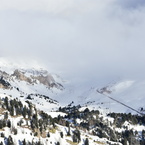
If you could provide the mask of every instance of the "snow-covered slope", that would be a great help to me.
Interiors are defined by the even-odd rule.
[[[44,112],[40,110],[39,110],[32,104],[28,101],[24,102],[18,99],[13,99],[12,97],[5,95],[0,95],[0,144],[11,145],[51,145],[49,144],[56,145],[88,145],[88,144],[92,145],[105,144],[107,145],[112,144],[112,145],[117,143],[118,145],[122,145],[119,141],[115,140],[115,141],[108,140],[108,139],[101,135],[94,135],[90,132],[94,131],[92,129],[90,131],[85,129],[85,127],[84,126],[84,130],[76,127],[75,126],[77,122],[83,122],[88,120],[87,118],[77,119],[75,124],[73,121],[75,119],[72,117],[68,120],[66,116],[64,119],[63,115],[69,116],[73,113],[54,112],[53,111],[53,115],[57,118],[53,118]],[[102,120],[103,123],[106,124],[105,120],[106,118],[113,121],[115,119],[109,119],[110,117],[103,118],[105,117],[101,115],[96,118],[94,114],[99,115],[99,112],[95,113],[95,112],[86,111],[78,112],[77,108],[72,107],[80,114],[85,115],[91,115],[93,118],[98,120],[98,121]],[[143,128],[144,130],[144,126],[139,126]],[[97,127],[93,127],[95,129],[99,128]],[[60,115],[61,116],[56,115],[59,113]],[[90,128],[92,128],[92,127],[91,125]],[[107,127],[110,128],[110,126]]]
[[[68,96],[65,101],[69,102],[73,101],[75,105],[76,104],[79,104],[83,106],[88,106],[95,109],[99,109],[101,108],[106,112],[115,112],[135,113],[144,113],[145,103],[144,105],[145,99],[145,81],[143,80],[122,80],[118,81],[114,82],[116,83],[111,83],[109,84],[106,82],[107,85],[104,85],[103,87],[98,84],[94,84],[95,87],[90,86],[86,87],[81,86],[81,84],[78,88],[77,84],[73,86],[72,85],[71,83],[66,85],[65,87],[65,91],[63,91],[60,95],[65,96],[63,97]]]
[[[42,109],[46,111],[50,111],[60,107],[61,106],[65,106],[73,102],[74,105],[88,106],[95,109],[102,109],[106,112],[125,112],[130,113],[128,112],[137,113],[141,110],[143,114],[145,106],[144,104],[145,100],[145,80],[121,80],[114,83],[109,83],[111,84],[105,83],[109,85],[100,86],[99,82],[96,84],[85,85],[81,83],[77,83],[69,81],[65,81],[60,77],[56,74],[49,73],[49,70],[43,69],[37,64],[32,66],[24,64],[26,65],[12,63],[5,59],[0,59],[0,93],[11,95],[14,97],[20,97],[24,100],[28,99],[28,100],[33,102],[37,107]]]
[[[141,112],[141,108],[142,108],[142,112],[140,113],[143,113],[143,108],[145,108],[145,103],[144,105],[145,97],[145,89],[144,91],[145,85],[145,81],[143,80],[125,80],[112,84],[108,85],[104,87],[97,89],[98,96],[100,95],[108,100],[109,106],[110,104],[110,109],[111,111],[120,112],[124,112],[128,113],[130,112],[134,113],[138,113],[137,111]]]
[[[77,83],[69,81],[65,81],[56,74],[49,73],[49,70],[44,69],[37,67],[25,67],[11,63],[5,60],[0,62],[0,136],[0,143],[10,144],[7,142],[11,140],[10,135],[13,139],[14,144],[25,144],[25,142],[38,144],[40,143],[46,145],[52,144],[57,145],[71,145],[69,144],[87,145],[88,141],[90,145],[107,144],[119,144],[119,145],[133,141],[138,143],[144,140],[142,137],[144,133],[144,112],[145,104],[144,106],[145,99],[144,94],[145,80],[123,80],[108,84],[109,85],[100,86],[100,84],[87,84]],[[122,114],[125,113],[130,113],[135,114],[142,114],[140,115]],[[124,136],[125,132],[128,135],[126,141]],[[13,124],[10,126],[9,121]],[[112,112],[119,112],[117,113],[110,113]]]
[[[62,92],[64,89],[63,85],[61,83],[62,80],[57,76],[57,81],[54,79],[56,78],[55,75],[50,74],[47,70],[41,68],[35,67],[37,68],[32,67],[34,68],[27,67],[25,68],[22,66],[11,63],[10,62],[5,60],[1,60],[0,63],[0,93],[10,95],[16,98],[20,97],[21,99],[26,100],[32,101],[37,107],[45,110],[49,111],[53,108],[58,108],[59,106],[59,102],[53,98],[57,98],[58,94]]]

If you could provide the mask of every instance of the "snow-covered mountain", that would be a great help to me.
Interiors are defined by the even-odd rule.
[[[6,60],[1,60],[0,63],[0,136],[0,144],[14,144],[18,145],[33,144],[37,145],[38,144],[47,145],[51,144],[56,145],[68,145],[72,144],[85,145],[95,145],[102,144],[106,145],[111,144],[118,144],[118,145],[131,143],[138,144],[144,142],[144,110],[145,106],[144,103],[145,99],[144,94],[145,81],[141,80],[122,80],[107,84],[108,85],[93,84],[93,86],[75,83],[68,80],[66,81],[59,76],[53,73],[49,73],[49,70],[43,69],[39,67],[28,67],[21,65],[11,63]]]
[[[108,145],[119,145],[134,144],[139,145],[144,143],[144,132],[145,128],[144,123],[144,116],[133,115],[129,114],[117,113],[104,114],[97,110],[90,110],[86,107],[82,108],[81,106],[71,106],[71,105],[64,107],[60,107],[59,110],[51,112],[52,114],[45,113],[45,112],[39,109],[29,101],[23,101],[20,99],[15,99],[11,96],[4,95],[0,95],[0,144],[3,145],[52,145],[101,145],[99,144]]]
[[[65,88],[60,84],[61,83],[55,81],[54,77],[46,71],[44,70],[40,70],[30,69],[32,70],[18,69],[12,70],[12,69],[5,71],[4,69],[0,68],[0,93],[10,95],[14,97],[19,97],[23,99],[24,100],[29,100],[31,101],[39,107],[48,110],[59,106],[59,101],[52,99],[56,97],[53,96],[55,96]]]
[[[71,83],[71,81],[65,81],[59,76],[55,74],[49,73],[49,70],[43,69],[40,66],[36,65],[32,67],[27,65],[15,64],[10,62],[5,59],[1,59],[0,64],[0,93],[3,94],[11,95],[14,97],[20,97],[24,100],[28,100],[34,103],[39,108],[49,111],[57,109],[61,106],[65,106],[73,102],[73,105],[78,105],[90,107],[96,109],[101,109],[107,112],[123,112],[130,113],[128,112],[136,113],[140,112],[143,113],[145,107],[144,103],[145,99],[145,91],[144,89],[145,85],[145,81],[141,80],[127,80],[115,81],[115,83],[111,83],[107,85],[101,86],[99,84],[93,84],[93,87],[88,85],[87,86],[80,84]]]

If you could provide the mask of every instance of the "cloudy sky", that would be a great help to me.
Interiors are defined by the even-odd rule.
[[[51,71],[61,74],[68,78],[80,79],[90,81],[102,79],[115,79],[119,77],[130,79],[139,78],[144,78],[145,74],[145,0],[12,0],[0,0],[0,57],[10,57],[18,61],[20,59],[26,61],[36,60],[39,63],[44,65]]]

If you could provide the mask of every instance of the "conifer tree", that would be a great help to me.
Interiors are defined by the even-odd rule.
[[[67,136],[68,136],[72,135],[70,133],[70,125],[68,128]]]
[[[78,142],[77,141],[77,138],[75,134],[73,134],[72,138],[74,143]]]
[[[63,132],[60,132],[60,135],[62,139],[63,137]]]
[[[14,145],[14,144],[13,140],[11,136],[9,136],[7,140],[7,145]]]
[[[22,142],[23,145],[27,145],[26,144],[25,138]]]
[[[50,137],[50,133],[48,131],[47,136],[48,137]]]
[[[9,98],[5,97],[4,101],[7,111],[9,106],[8,103],[8,99]]]
[[[9,119],[7,122],[7,127],[11,128],[11,121]]]
[[[57,141],[56,145],[60,145],[59,141],[58,143]]]
[[[8,112],[5,112],[4,117],[5,120],[9,119],[8,118]]]
[[[25,118],[27,113],[27,109],[25,105],[22,112],[23,117]]]
[[[84,145],[89,145],[89,141],[87,137],[84,143]]]
[[[4,121],[0,120],[0,129],[4,128],[3,127],[3,122]]]

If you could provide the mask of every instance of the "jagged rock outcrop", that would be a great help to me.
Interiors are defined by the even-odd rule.
[[[1,77],[0,80],[0,88],[6,89],[10,89],[11,87],[11,86],[9,82],[5,81],[3,77]]]
[[[34,77],[36,76],[32,77],[33,79],[38,81],[42,84],[48,87],[49,88],[54,88],[54,87],[58,89],[61,89],[62,91],[63,87],[60,83],[55,82],[54,78],[52,77],[54,76],[52,76],[48,74],[49,75],[44,76],[42,75],[38,76]]]
[[[9,78],[9,74],[4,71],[1,71],[0,69],[0,77],[4,77],[2,78],[7,79]]]
[[[16,79],[23,81],[25,81],[29,83],[33,83],[32,82],[31,78],[28,77],[23,74],[25,73],[23,73],[17,69],[16,69],[12,75],[10,75],[16,77]]]
[[[51,88],[56,88],[62,90],[63,90],[63,86],[59,83],[58,83],[54,80],[53,76],[46,71],[44,71],[44,75],[42,71],[40,72],[35,73],[34,71],[30,72],[30,71],[27,72],[27,70],[20,70],[16,69],[12,74],[9,74],[4,71],[1,71],[0,69],[0,77],[2,77],[2,79],[0,83],[0,87],[3,88],[8,89],[11,87],[8,87],[4,81],[5,79],[6,83],[8,81],[15,81],[15,79],[19,81],[24,81],[32,85],[39,83],[44,85],[48,88],[50,89]],[[26,75],[26,73],[30,74],[28,75]]]
[[[41,75],[42,76],[38,76],[34,77],[36,76],[32,77],[37,80],[42,84],[46,85],[47,87],[51,87],[51,84],[55,82],[54,78],[50,75],[45,76]]]

